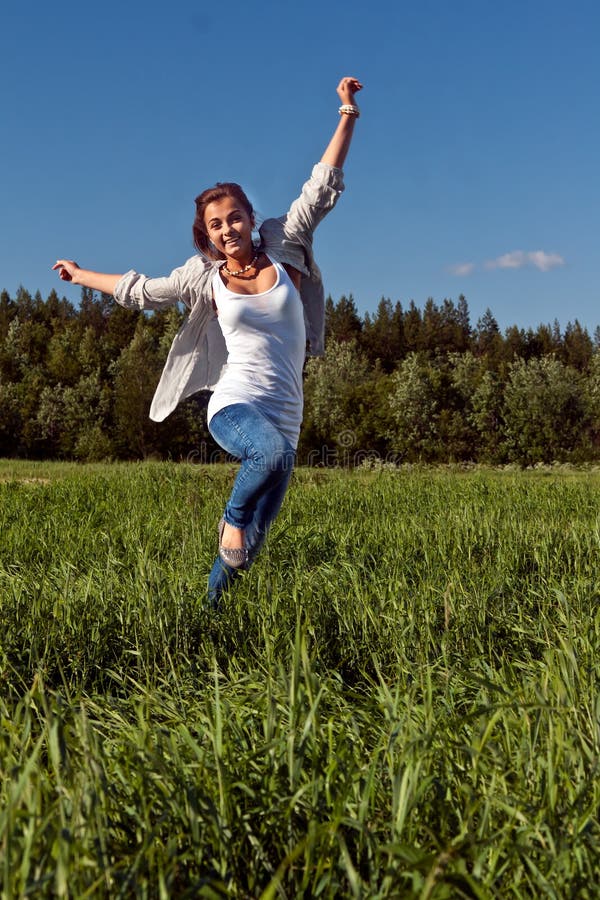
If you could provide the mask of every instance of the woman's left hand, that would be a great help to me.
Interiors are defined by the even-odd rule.
[[[343,77],[337,88],[337,93],[341,100],[342,104],[354,104],[354,95],[363,88],[363,84],[353,77]]]

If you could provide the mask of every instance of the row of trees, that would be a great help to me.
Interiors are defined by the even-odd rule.
[[[421,311],[412,300],[405,310],[399,301],[394,306],[389,299],[382,298],[374,315],[366,314],[363,320],[359,315],[353,298],[342,296],[336,304],[329,297],[326,306],[327,336],[340,342],[355,340],[371,364],[379,363],[384,372],[392,372],[409,353],[420,353],[430,358],[469,351],[478,357],[486,356],[489,368],[498,370],[518,357],[526,360],[547,355],[554,355],[563,362],[581,371],[587,368],[595,351],[600,347],[600,325],[595,330],[593,340],[576,319],[574,323],[569,322],[563,333],[557,319],[552,325],[544,324],[526,330],[515,325],[511,326],[502,334],[497,321],[489,308],[477,322],[476,327],[471,327],[467,301],[462,294],[456,303],[446,298],[440,306],[429,298]]]
[[[375,314],[360,317],[352,297],[326,301],[327,349],[326,357],[307,361],[305,383],[305,421],[299,449],[300,462],[324,464],[354,464],[370,458],[436,462],[458,460],[531,463],[557,460],[590,461],[600,457],[600,328],[592,336],[576,322],[562,331],[557,322],[526,331],[513,326],[502,333],[490,310],[471,328],[466,299],[461,296],[457,302],[427,300],[423,310],[382,299]],[[148,420],[149,404],[172,340],[183,318],[180,309],[148,315],[118,307],[110,297],[83,289],[78,308],[52,291],[46,300],[21,288],[14,299],[5,291],[0,294],[0,455],[88,460],[111,458],[130,459],[151,456],[201,460],[217,458],[219,453],[206,430],[204,410],[208,397],[202,393],[182,404],[164,424]]]

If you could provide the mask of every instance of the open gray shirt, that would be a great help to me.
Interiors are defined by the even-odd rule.
[[[166,277],[150,278],[131,269],[118,281],[114,293],[115,298],[123,307],[143,309],[160,309],[183,301],[190,311],[173,342],[151,405],[150,416],[154,421],[162,421],[172,412],[180,401],[201,390],[215,388],[227,359],[226,345],[212,303],[212,278],[215,271],[224,262],[209,260],[197,253]],[[342,170],[321,162],[313,167],[311,176],[286,214],[278,218],[267,218],[259,229],[262,250],[277,262],[290,265],[302,273],[300,289],[309,351],[313,356],[324,353],[324,292],[320,273],[312,253],[312,238],[314,230],[327,213],[334,207],[344,187]]]

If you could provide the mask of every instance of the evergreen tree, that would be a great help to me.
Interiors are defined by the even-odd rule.
[[[0,342],[4,341],[8,332],[9,325],[16,314],[17,307],[15,302],[11,300],[10,296],[6,290],[2,290],[0,294]]]
[[[405,349],[406,353],[417,352],[422,346],[422,318],[419,310],[412,299],[404,317],[404,335]]]
[[[98,293],[86,287],[82,287],[79,311],[79,323],[83,332],[88,326],[92,328],[95,335],[98,339],[104,334],[107,322],[112,314],[115,304],[113,298],[109,295],[102,293]]]
[[[99,342],[99,350],[101,357],[101,371],[106,375],[122,351],[129,346],[133,339],[138,321],[145,314],[138,310],[125,308],[113,302],[111,310],[104,323],[102,336]],[[83,333],[86,329],[82,321],[79,328]],[[91,325],[93,334],[96,333]],[[159,318],[163,314],[157,314]]]
[[[577,318],[574,323],[569,322],[566,327],[563,340],[563,349],[562,358],[564,362],[580,371],[584,371],[588,368],[594,352],[594,348],[593,343],[586,329],[582,327]]]
[[[507,362],[511,362],[516,358],[525,357],[527,343],[525,333],[523,329],[519,329],[515,324],[506,329],[504,337],[504,348],[503,357]]]
[[[471,337],[472,331],[470,323],[470,315],[466,298],[463,294],[460,293],[456,310],[456,323],[461,335],[461,340],[466,340],[465,349],[468,347],[468,343]]]
[[[423,350],[432,358],[442,351],[442,316],[439,308],[431,297],[427,299],[424,307],[422,317],[422,326],[420,334],[419,350]]]
[[[488,365],[493,368],[497,367],[502,357],[503,346],[503,342],[498,323],[488,307],[483,316],[478,319],[473,335],[473,340],[472,344],[475,353],[480,356],[485,355],[488,357]]]
[[[523,356],[527,359],[551,355],[560,351],[561,347],[560,343],[555,343],[555,332],[551,326],[547,324],[540,324],[535,331],[529,328],[526,334],[526,347]]]
[[[355,302],[352,295],[347,296],[343,295],[335,305],[330,296],[327,298],[325,310],[325,334],[326,342],[331,340],[342,342],[356,340],[360,336],[362,329],[362,322],[358,314]]]
[[[427,301],[423,316],[422,347],[434,356],[450,353],[463,352],[469,347],[471,330],[470,328],[468,310],[465,298],[462,294],[460,300],[460,307],[455,306],[452,300],[445,299],[441,307],[435,304],[431,298]]]
[[[364,320],[361,343],[372,365],[379,361],[383,372],[391,372],[404,355],[404,331],[403,314],[401,305],[398,301],[393,308],[389,298],[382,298],[379,303],[376,314],[373,318],[367,313]]]

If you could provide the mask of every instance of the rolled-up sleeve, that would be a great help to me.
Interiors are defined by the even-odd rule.
[[[151,278],[132,269],[123,275],[115,287],[114,296],[118,303],[124,307],[148,310],[165,308],[183,302],[189,309],[195,304],[199,277],[210,264],[194,256],[183,265],[175,269],[167,276]]]
[[[293,202],[287,214],[283,219],[286,232],[301,233],[304,238],[310,239],[314,230],[322,220],[334,207],[344,189],[343,170],[325,163],[320,162],[314,165],[311,176],[303,186],[300,196]]]

